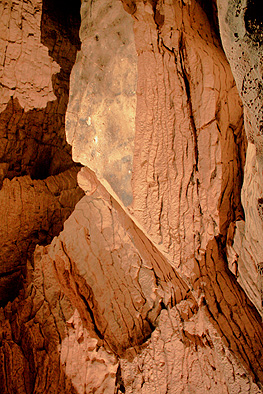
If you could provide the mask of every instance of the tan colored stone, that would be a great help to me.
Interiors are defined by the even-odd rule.
[[[137,58],[134,41],[133,22],[131,18],[124,10],[121,1],[108,0],[103,2],[95,0],[91,3],[85,1],[82,5],[82,23],[80,31],[81,47],[71,74],[69,104],[66,117],[66,128],[67,140],[72,146],[73,161],[79,162],[93,170],[101,181],[106,181],[126,206],[132,202],[131,178],[132,171],[135,124],[136,98]]]
[[[66,222],[64,230],[49,246],[36,248],[32,280],[25,293],[12,304],[8,304],[2,312],[0,332],[0,375],[4,382],[3,394],[11,390],[23,393],[34,388],[35,393],[70,392],[79,394],[92,392],[112,394],[124,387],[128,393],[148,393],[157,389],[161,392],[181,393],[185,391],[224,393],[236,393],[240,392],[256,394],[262,392],[252,380],[258,378],[262,372],[260,350],[258,346],[262,341],[262,326],[246,303],[246,297],[224,270],[225,261],[218,251],[217,244],[213,242],[200,269],[203,280],[200,284],[205,296],[198,306],[195,300],[196,291],[191,291],[182,279],[113,198],[109,196],[110,205],[96,192],[91,196],[86,196],[78,203],[74,212]],[[17,380],[12,378],[17,367],[22,371]],[[233,308],[234,319],[229,319],[230,303]],[[229,292],[222,299],[221,290],[227,288]],[[116,356],[121,356],[119,367]],[[221,310],[216,309],[220,303]]]
[[[65,33],[65,12],[60,13],[59,21],[54,8],[48,1],[35,1],[27,3],[20,1],[3,1],[0,5],[0,44],[1,48],[0,75],[0,194],[1,205],[0,232],[1,251],[0,256],[0,303],[2,304],[15,297],[22,284],[27,259],[31,258],[36,244],[49,243],[62,228],[63,222],[71,212],[82,194],[76,183],[77,170],[73,169],[53,180],[49,178],[46,184],[43,180],[52,175],[56,176],[74,166],[71,156],[71,148],[65,141],[65,115],[68,99],[69,75],[75,59],[77,49],[79,45],[78,32],[80,16],[70,15],[71,26]]]
[[[219,338],[216,331],[208,321],[202,309],[189,321],[182,321],[176,306],[168,311],[162,309],[158,327],[153,333],[145,348],[132,361],[124,359],[121,360],[122,375],[126,393],[150,394],[158,390],[159,394],[169,393],[176,394],[188,392],[199,393],[236,393],[240,392],[249,394],[261,392],[251,379],[242,366],[222,343]]]
[[[187,5],[177,2],[166,2],[157,4],[156,10],[148,4],[138,3],[135,22],[135,35],[138,58],[138,92],[133,177],[133,208],[135,216],[159,246],[167,253],[170,263],[184,275],[191,278],[195,263],[195,258],[199,259],[206,249],[207,242],[220,233],[225,238],[230,222],[243,217],[240,195],[246,144],[243,126],[243,115],[242,106],[231,71],[219,42],[204,12],[197,2],[192,2]]]
[[[263,333],[262,320],[256,308],[260,309],[260,293],[263,288],[260,237],[257,232],[263,211],[262,184],[258,147],[252,140],[247,110],[246,125],[249,141],[242,199],[246,217],[241,202],[241,190],[247,145],[243,122],[243,109],[230,67],[212,23],[207,18],[206,2],[169,0],[151,2],[129,1],[105,2],[82,2],[81,50],[72,76],[72,88],[68,117],[67,134],[73,145],[74,157],[82,160],[90,168],[82,168],[77,181],[86,193],[66,222],[63,230],[48,246],[36,248],[33,267],[28,266],[28,284],[17,299],[0,311],[0,378],[3,382],[3,392],[64,393],[170,393],[262,393],[263,375],[262,343]],[[115,87],[133,84],[138,76],[137,103],[135,124],[134,155],[124,168],[110,161],[112,155],[118,160],[123,158],[126,147],[133,153],[133,144],[126,145],[127,138],[134,139],[134,96],[122,94],[115,108],[116,119],[107,116],[108,99],[118,99]],[[49,206],[53,212],[52,201],[60,189],[59,207],[67,205],[66,178],[59,174],[62,191],[53,178],[35,181],[34,192],[44,181],[52,196]],[[116,145],[112,145],[106,129],[116,123],[120,126]],[[125,57],[132,71],[132,78],[125,81],[120,59]],[[128,25],[128,44],[121,45],[119,32],[123,34]],[[126,174],[133,159],[132,189]],[[101,140],[103,144],[101,159],[97,147]],[[15,177],[12,181],[4,180],[4,185],[18,182]],[[133,204],[127,208],[123,207],[130,202],[133,191]],[[7,169],[5,165],[1,167],[4,177]],[[137,58],[134,51],[133,38],[136,44]],[[132,17],[134,22],[134,38],[132,32]],[[96,145],[94,157],[90,154]],[[118,111],[123,103],[124,112]]]

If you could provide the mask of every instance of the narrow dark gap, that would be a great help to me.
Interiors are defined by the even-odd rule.
[[[126,392],[124,384],[122,377],[121,371],[121,367],[119,363],[116,374],[115,389],[115,393],[113,394],[119,394],[124,393]]]

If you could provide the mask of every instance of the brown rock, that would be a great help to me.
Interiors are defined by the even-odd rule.
[[[34,392],[86,392],[113,393],[115,388],[124,388],[130,393],[147,393],[159,387],[161,393],[195,389],[197,393],[211,390],[215,393],[229,392],[260,393],[250,376],[260,377],[260,357],[259,352],[262,335],[262,325],[255,317],[253,308],[246,306],[246,296],[223,271],[225,264],[213,242],[201,269],[203,288],[208,305],[200,303],[199,308],[195,300],[196,291],[192,291],[114,199],[109,196],[110,205],[95,192],[92,196],[85,197],[78,203],[74,212],[65,224],[65,230],[48,247],[37,247],[34,258],[34,269],[32,281],[23,295],[3,310],[1,322],[0,373],[4,382],[3,394],[11,390],[23,393],[34,388]],[[13,379],[16,365],[20,365],[23,378]],[[225,319],[229,317],[229,305],[233,306],[234,320],[226,324]],[[220,299],[221,289],[229,287],[230,291],[225,295],[227,302]],[[236,356],[240,356],[240,352],[247,357],[243,366]],[[117,356],[121,356],[119,369],[117,369]],[[217,269],[222,273],[223,283],[217,273]],[[251,351],[243,346],[249,341]],[[213,308],[220,303],[221,311]],[[218,265],[216,269],[213,265],[216,260]],[[237,315],[243,308],[244,314]],[[213,278],[218,276],[218,284]]]
[[[116,2],[82,2],[81,48],[72,73],[70,102],[67,114],[67,137],[73,146],[73,157],[87,166],[78,173],[78,182],[85,194],[65,223],[63,231],[47,246],[36,246],[32,268],[28,262],[27,283],[18,298],[1,310],[0,329],[0,378],[3,382],[3,392],[64,393],[179,393],[262,393],[263,375],[262,345],[263,331],[260,299],[263,288],[261,250],[262,183],[260,146],[261,104],[260,87],[253,73],[259,73],[261,64],[255,52],[255,42],[261,40],[261,24],[250,1],[217,0],[221,34],[230,65],[226,58],[220,42],[215,1],[208,6],[205,1],[128,1]],[[42,196],[32,206],[32,219],[16,204],[6,222],[15,232],[6,241],[11,250],[20,235],[25,245],[36,224],[38,235],[46,225],[50,236],[55,234],[57,209],[66,215],[70,191],[75,182],[68,179],[70,171],[54,176],[32,181],[28,176],[12,179],[8,160],[3,160],[0,173],[6,195],[12,190],[24,201],[31,192],[30,183],[34,184],[34,192]],[[58,30],[76,47],[74,28],[68,28],[71,14],[68,5],[58,18],[60,4],[45,0],[43,4],[42,31],[50,50],[60,42]],[[20,122],[10,117],[11,103],[25,120],[30,119],[29,112],[19,98],[19,82],[5,111],[17,129]],[[235,27],[244,28],[244,57],[237,61],[243,42],[235,42]],[[70,72],[71,61],[67,64],[55,49],[52,58]],[[63,79],[56,76],[53,85],[59,102],[59,86]],[[46,107],[59,112],[55,100]],[[255,69],[244,79],[247,66]],[[245,123],[248,147],[243,122],[243,104],[245,108]],[[25,172],[31,174],[30,166],[25,164]],[[133,88],[137,79],[137,100]],[[241,202],[245,155],[246,164]],[[33,43],[43,50],[39,39]],[[18,220],[13,217],[23,217],[22,227]],[[26,153],[30,143],[22,145]],[[257,87],[251,94],[248,86]],[[47,75],[53,75],[50,65]],[[42,212],[37,209],[40,199]]]
[[[1,47],[0,76],[0,186],[1,213],[0,224],[0,304],[4,303],[16,296],[25,272],[26,261],[31,258],[36,244],[49,243],[62,229],[64,220],[68,217],[82,194],[76,183],[77,170],[71,158],[71,149],[65,140],[65,113],[68,101],[69,77],[79,45],[78,33],[80,16],[73,13],[69,16],[71,28],[67,28],[66,6],[60,16],[48,0],[42,1],[35,0],[29,3],[4,1],[0,6],[0,43]],[[49,176],[64,173],[54,178]],[[64,172],[73,167],[70,171]]]
[[[28,176],[13,178],[11,181],[5,178],[0,194],[0,215],[1,219],[0,236],[0,247],[1,251],[0,260],[0,295],[1,303],[5,303],[9,299],[15,296],[19,287],[19,283],[15,284],[16,291],[13,287],[16,279],[18,281],[21,274],[25,274],[25,268],[27,259],[31,257],[35,248],[36,244],[43,244],[51,242],[52,238],[62,230],[63,224],[74,208],[76,204],[84,193],[78,187],[76,179],[78,169],[74,168],[54,177],[52,176],[44,180],[33,180]]]
[[[243,116],[242,107],[227,60],[204,12],[198,4],[193,2],[188,6],[176,2],[157,6],[156,11],[148,4],[138,4],[135,25],[135,33],[138,56],[138,95],[133,177],[134,213],[146,230],[169,255],[171,264],[180,269],[190,278],[193,269],[195,258],[199,259],[206,248],[207,242],[219,233],[225,236],[230,222],[243,217],[240,195],[246,144],[243,128]],[[158,24],[155,18],[157,14],[162,16],[162,23]]]

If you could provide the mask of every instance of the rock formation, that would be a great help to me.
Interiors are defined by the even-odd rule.
[[[257,2],[252,0],[180,1],[82,0],[81,4],[34,0],[30,2],[5,0],[0,6],[1,21],[0,30],[4,56],[1,63],[1,157],[0,300],[0,380],[3,393],[105,393],[109,394],[188,393],[247,393],[258,394],[263,392],[262,259],[263,202],[262,117],[262,23]]]
[[[65,139],[65,113],[68,101],[70,72],[75,60],[76,52],[80,45],[78,36],[79,22],[79,6],[75,17],[70,18],[75,29],[67,29],[66,14],[59,20],[52,2],[46,1],[22,2],[3,1],[0,6],[1,21],[0,26],[1,49],[0,84],[0,187],[1,215],[0,238],[1,251],[0,258],[0,304],[5,303],[16,296],[24,278],[27,259],[32,257],[36,244],[47,244],[62,230],[64,221],[68,217],[83,194],[76,181],[77,168],[71,157],[71,150]]]

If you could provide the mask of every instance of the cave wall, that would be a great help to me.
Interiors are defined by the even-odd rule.
[[[64,19],[55,12],[51,2],[44,1],[23,2],[3,1],[0,5],[1,20],[0,25],[1,58],[0,75],[0,197],[1,205],[0,238],[1,251],[0,258],[0,293],[1,305],[14,298],[21,287],[25,274],[27,259],[31,260],[36,244],[47,244],[62,230],[65,219],[69,216],[78,200],[82,197],[83,193],[77,186],[77,167],[71,157],[71,148],[67,143],[65,137],[65,114],[68,101],[70,72],[75,60],[77,50],[80,46],[78,35],[80,20],[79,9],[81,5],[76,3],[77,11],[71,18],[71,30],[67,28],[67,11],[64,6]]]
[[[262,235],[263,226],[262,215],[263,153],[262,149],[263,145],[262,123],[263,119],[262,104],[262,32],[262,21],[259,10],[259,1],[242,1],[238,3],[230,1],[218,1],[220,29],[224,48],[233,72],[239,93],[244,105],[244,120],[248,143],[244,180],[241,197],[245,213],[245,221],[237,221],[236,229],[232,252],[233,258],[237,261],[239,274],[238,280],[258,309],[262,314],[262,254],[263,250]]]
[[[46,234],[45,241],[35,249],[33,260],[27,262],[26,281],[18,297],[1,310],[0,329],[0,375],[4,393],[151,393],[261,393],[263,381],[262,345],[261,260],[262,239],[261,216],[262,201],[261,138],[261,22],[253,2],[217,0],[218,18],[215,0],[208,6],[206,1],[117,1],[83,0],[81,6],[80,46],[77,37],[77,11],[67,5],[60,16],[61,2],[43,1],[41,23],[41,45],[47,45],[49,56],[61,67],[60,72],[52,76],[54,97],[49,102],[57,115],[59,102],[67,106],[67,90],[70,72],[70,95],[66,118],[66,135],[73,148],[73,160],[80,161],[86,168],[72,168],[60,174],[50,171],[37,180],[27,168],[24,176],[13,178],[4,165],[5,177],[2,189],[14,199],[5,228],[13,229],[5,255],[17,256],[16,242],[33,250],[35,246],[28,234]],[[26,201],[24,189],[29,197],[34,229],[18,200]],[[43,204],[32,204],[31,194],[43,196]],[[13,91],[12,106],[19,101],[19,89]],[[75,205],[82,193],[76,187],[76,179],[86,195]],[[79,49],[76,60],[69,55]],[[74,210],[61,229],[61,222]],[[53,75],[51,58],[48,74]],[[50,219],[43,220],[43,210]],[[60,118],[64,126],[64,111]],[[22,216],[21,226],[15,226]]]

